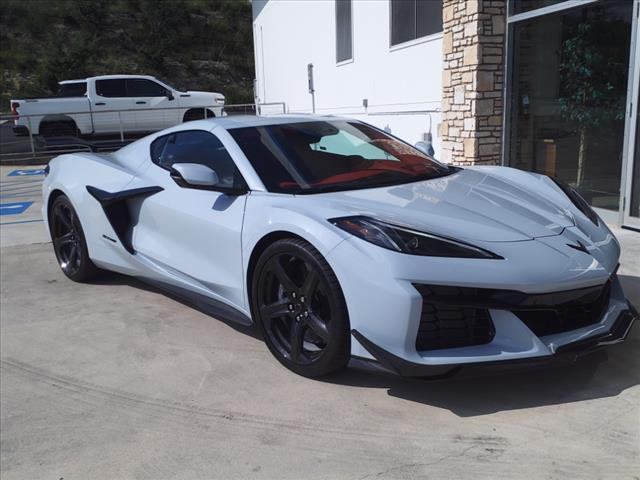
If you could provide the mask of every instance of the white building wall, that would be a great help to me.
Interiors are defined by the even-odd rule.
[[[287,111],[293,113],[312,113],[311,96],[308,91],[307,64],[314,63],[316,113],[351,116],[383,128],[413,144],[422,139],[431,122],[436,157],[439,156],[440,142],[437,136],[437,126],[440,122],[440,110],[442,90],[442,34],[437,34],[390,48],[390,3],[385,0],[353,0],[352,9],[353,60],[336,65],[335,0],[253,0],[254,22],[254,40],[256,71],[256,94],[260,103],[285,102]],[[369,107],[365,112],[362,102],[366,97]]]

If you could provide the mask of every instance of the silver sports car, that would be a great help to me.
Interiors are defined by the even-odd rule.
[[[44,186],[44,211],[57,260],[67,277],[84,282],[104,269],[135,276],[195,302],[212,313],[248,325],[257,324],[271,353],[286,367],[304,376],[324,375],[345,367],[353,356],[404,376],[439,376],[454,373],[467,365],[530,361],[537,363],[561,357],[570,358],[624,340],[637,314],[626,299],[616,275],[620,248],[611,231],[572,188],[549,177],[504,167],[462,168],[441,164],[410,145],[368,124],[344,118],[313,116],[282,116],[274,117],[230,117],[186,123],[151,135],[108,155],[81,153],[59,156],[50,163]]]

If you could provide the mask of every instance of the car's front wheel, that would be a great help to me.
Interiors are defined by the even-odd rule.
[[[252,281],[252,311],[262,331],[266,344],[275,357],[290,370],[307,377],[317,377],[335,372],[345,367],[350,359],[350,337],[348,316],[343,294],[335,274],[322,256],[314,247],[304,240],[290,238],[276,241],[264,251],[257,262]]]
[[[87,281],[95,277],[100,271],[93,263],[89,257],[86,240],[79,218],[69,199],[64,195],[60,195],[54,201],[49,212],[49,225],[54,251],[60,267],[65,275],[72,280],[79,282]]]

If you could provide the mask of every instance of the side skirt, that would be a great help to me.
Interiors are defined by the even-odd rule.
[[[143,277],[136,277],[141,281],[155,287],[191,304],[205,313],[214,317],[236,323],[244,327],[249,327],[254,323],[246,314],[222,302],[184,288],[173,285],[169,283]]]

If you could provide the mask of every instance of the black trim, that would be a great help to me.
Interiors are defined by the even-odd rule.
[[[628,335],[635,320],[639,318],[638,311],[628,302],[629,309],[621,312],[609,331],[599,335],[567,344],[557,349],[555,354],[538,357],[520,359],[443,365],[424,365],[405,360],[387,351],[372,342],[354,328],[351,332],[354,338],[384,367],[401,376],[414,377],[427,377],[432,379],[445,378],[456,374],[463,369],[474,367],[492,367],[535,366],[546,365],[558,361],[565,363],[572,363],[579,357],[593,352],[607,346],[624,341]]]
[[[162,187],[156,186],[138,188],[114,192],[108,192],[92,186],[86,186],[88,193],[96,199],[101,205],[108,220],[124,248],[131,254],[135,253],[128,233],[131,226],[131,217],[127,201],[137,197],[152,195],[164,190]]]
[[[114,239],[104,234],[103,233],[102,238],[103,238],[112,242],[112,243],[116,243],[118,242]]]
[[[579,301],[584,298],[602,291],[606,287],[607,281],[602,284],[591,287],[547,293],[531,294],[515,290],[508,290],[484,288],[448,286],[444,285],[412,284],[428,303],[480,308],[508,310],[521,309],[536,309],[545,310],[561,305]]]
[[[456,337],[465,332],[459,328],[486,325],[468,321],[477,316],[474,311],[490,309],[508,310],[515,314],[538,337],[575,330],[599,322],[609,303],[611,286],[615,277],[615,272],[603,285],[548,293],[530,294],[514,290],[508,290],[421,284],[412,284],[423,298],[423,315],[420,321],[430,321],[432,325],[425,325],[422,333],[430,335],[430,340],[437,340],[440,332]],[[439,311],[443,312],[441,324],[437,322]],[[434,342],[418,342],[423,346]],[[422,347],[417,350],[427,350],[434,349]],[[439,327],[448,327],[441,331]],[[464,311],[466,318],[461,318]],[[457,331],[451,329],[457,327]]]
[[[205,295],[162,281],[138,276],[136,278],[165,292],[189,303],[200,310],[216,318],[233,322],[246,327],[252,326],[253,322],[246,314],[223,302],[214,299]]]

